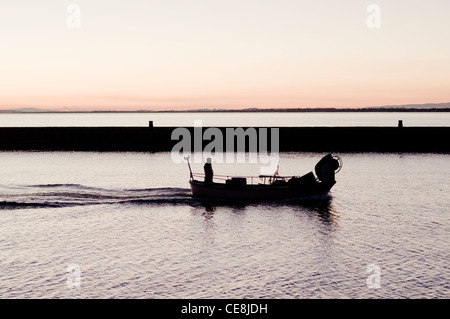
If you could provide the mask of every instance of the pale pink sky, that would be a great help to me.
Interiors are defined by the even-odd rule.
[[[450,102],[450,23],[448,17],[450,1],[436,0],[431,5],[424,1],[363,1],[359,0],[337,1],[214,0],[130,1],[118,3],[104,0],[90,1],[85,0],[73,1],[50,0],[44,1],[19,0],[0,6],[0,37],[2,41],[0,55],[0,109],[31,107],[59,110],[127,110],[152,109],[278,107],[362,107],[367,106]],[[66,20],[72,16],[66,10],[72,2],[80,6],[81,28],[70,29]],[[370,29],[366,22],[371,13],[366,9],[373,2],[380,7],[380,28]]]

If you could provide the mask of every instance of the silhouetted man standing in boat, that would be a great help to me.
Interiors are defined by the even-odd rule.
[[[213,171],[211,162],[211,158],[207,158],[207,161],[204,166],[205,179],[205,183],[210,184],[214,183],[213,182]]]

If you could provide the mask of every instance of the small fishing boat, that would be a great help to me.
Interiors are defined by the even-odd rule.
[[[313,198],[319,196],[327,195],[336,182],[335,179],[335,174],[341,170],[343,162],[339,156],[329,154],[325,156],[316,164],[314,169],[315,173],[310,172],[302,176],[279,176],[277,171],[274,175],[246,176],[235,177],[222,175],[205,176],[205,174],[197,173],[193,173],[188,159],[188,164],[190,172],[190,184],[193,197],[199,198],[216,199],[247,201],[269,201],[287,199],[294,199]]]

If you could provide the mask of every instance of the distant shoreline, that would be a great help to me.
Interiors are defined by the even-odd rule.
[[[296,108],[274,109],[259,109],[255,108],[243,109],[232,109],[228,110],[222,109],[204,109],[182,110],[145,110],[123,111],[50,111],[40,110],[32,111],[10,110],[0,110],[0,114],[63,114],[86,113],[309,113],[344,112],[350,113],[351,112],[368,112],[366,113],[374,112],[378,113],[387,112],[450,112],[450,108],[391,108],[375,107],[373,108]]]

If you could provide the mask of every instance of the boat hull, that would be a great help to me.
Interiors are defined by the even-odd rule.
[[[190,184],[193,196],[197,198],[220,199],[246,201],[269,201],[287,199],[294,199],[309,198],[315,196],[322,196],[327,195],[333,185],[327,185],[320,183],[308,189],[285,186],[275,187],[277,186],[263,185],[248,185],[241,187],[231,187],[225,184],[215,183],[211,184],[207,184],[201,181],[191,180]]]

